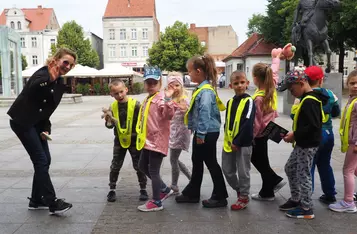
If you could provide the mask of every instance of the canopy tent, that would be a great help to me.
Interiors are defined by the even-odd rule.
[[[84,77],[86,78],[91,77],[95,77],[98,71],[97,69],[86,66],[83,66],[79,64],[76,65],[76,66],[65,75],[63,76],[66,77]]]
[[[38,65],[40,66],[31,67],[27,69],[22,71],[22,77],[25,78],[31,77],[36,71],[43,67],[43,65]]]
[[[97,77],[127,77],[138,76],[142,77],[142,75],[141,74],[136,72],[129,68],[125,67],[120,64],[108,64],[106,68],[99,70],[96,74]]]
[[[216,67],[225,67],[226,65],[224,62],[220,61],[216,61],[215,63]]]

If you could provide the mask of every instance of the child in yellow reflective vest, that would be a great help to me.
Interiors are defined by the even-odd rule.
[[[344,199],[334,204],[329,205],[329,208],[334,211],[339,212],[353,213],[357,212],[356,206],[354,202],[355,197],[353,193],[355,188],[355,178],[357,175],[357,70],[353,70],[349,75],[347,79],[347,83],[350,97],[346,105],[342,115],[340,126],[341,147],[341,151],[346,154],[343,168],[344,186]]]
[[[309,84],[309,80],[304,71],[295,70],[288,72],[285,78],[285,84],[293,96],[302,99],[295,113],[293,123],[293,130],[284,137],[284,141],[291,143],[295,142],[295,146],[285,166],[285,171],[287,175],[289,182],[291,197],[287,202],[279,207],[280,210],[287,211],[286,215],[291,218],[314,219],[314,215],[312,201],[312,188],[311,167],[313,159],[321,142],[322,136],[322,123],[324,118],[324,114],[322,108],[328,101],[328,97],[319,92],[313,90]]]
[[[224,146],[222,152],[222,169],[228,183],[237,193],[237,202],[231,205],[231,210],[243,210],[249,203],[250,177],[250,161],[252,152],[253,132],[253,127],[255,116],[255,107],[254,102],[250,95],[246,93],[246,90],[249,85],[249,82],[244,72],[236,71],[231,74],[229,87],[235,91],[235,96],[228,101],[227,106],[224,136]]]
[[[225,109],[224,105],[219,99],[215,90],[217,78],[217,72],[214,59],[208,55],[196,56],[188,60],[187,64],[187,68],[192,81],[199,84],[192,97],[189,109],[185,117],[188,127],[193,133],[192,162],[192,176],[189,183],[182,192],[182,194],[176,197],[176,202],[181,203],[198,203],[200,199],[200,193],[203,176],[204,164],[205,163],[210,172],[214,188],[210,198],[202,201],[202,205],[207,208],[223,207],[228,205],[227,199],[228,195],[223,175],[220,166],[217,161],[217,141],[219,136],[221,120],[219,111]]]
[[[116,185],[120,171],[122,167],[128,149],[131,156],[134,169],[136,171],[140,187],[140,193],[139,200],[145,201],[149,198],[146,189],[147,178],[145,174],[139,170],[138,165],[141,151],[136,149],[136,133],[135,129],[140,107],[140,103],[134,99],[128,97],[127,94],[128,90],[124,82],[118,79],[112,81],[109,85],[110,94],[115,100],[111,105],[112,114],[117,123],[116,125],[107,115],[105,119],[107,128],[114,128],[114,135],[115,135],[113,151],[113,157],[110,169],[109,180],[109,184],[110,190],[107,196],[108,202],[114,202],[116,199]]]

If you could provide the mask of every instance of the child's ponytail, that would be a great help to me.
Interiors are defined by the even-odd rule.
[[[253,68],[253,76],[257,78],[259,82],[259,83],[263,84],[265,88],[265,95],[263,99],[263,111],[264,113],[268,113],[273,110],[273,106],[275,105],[274,94],[275,90],[275,86],[273,78],[273,72],[271,68],[271,67],[266,64],[262,63],[257,63]]]
[[[206,77],[207,80],[210,81],[212,86],[216,89],[217,83],[217,71],[214,59],[210,55],[206,54],[207,55],[199,56],[195,56],[187,61],[189,62],[187,63],[192,63],[194,69],[200,69],[205,73]]]

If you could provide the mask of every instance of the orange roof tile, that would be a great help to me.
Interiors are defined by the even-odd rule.
[[[45,8],[40,7],[36,8],[25,8],[21,9],[24,13],[26,18],[30,23],[29,25],[30,31],[40,31],[46,29],[46,27],[50,22],[51,17],[54,12],[53,8]],[[0,25],[5,25],[6,23],[6,12],[10,9],[4,9],[4,10],[0,16]]]
[[[227,57],[223,59],[223,61],[227,61],[231,58],[243,58],[249,56],[266,55],[270,55],[272,49],[276,48],[277,47],[273,43],[269,43],[264,40],[263,36],[256,33],[255,33],[250,37],[242,44]]]
[[[155,0],[108,0],[108,1],[103,19],[104,18],[114,18],[135,17],[156,17],[156,11]]]

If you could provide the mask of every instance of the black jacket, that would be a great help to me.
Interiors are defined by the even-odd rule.
[[[302,105],[298,118],[297,123],[297,128],[294,134],[295,141],[297,146],[304,148],[319,147],[322,137],[322,118],[321,107],[320,103],[312,99],[306,99]],[[328,101],[328,97],[319,91],[313,91],[304,94],[301,98],[301,100],[308,95],[314,96],[319,99],[322,103],[322,105],[326,105]]]
[[[39,132],[46,131],[51,133],[51,123],[49,119],[59,104],[63,95],[65,88],[61,77],[52,83],[50,80],[50,75],[47,66],[44,66],[34,73],[29,79],[22,91],[12,105],[7,113],[12,119],[15,122],[25,127],[35,127]]]
[[[237,135],[233,140],[233,144],[239,147],[247,147],[252,145],[253,139],[253,127],[255,116],[255,106],[254,101],[250,98],[245,105],[240,121],[239,131]],[[230,119],[230,124],[229,129],[231,130],[233,127],[237,110],[240,103],[243,98],[250,97],[250,95],[245,93],[246,94],[244,94],[240,96],[234,96],[231,108]],[[227,104],[227,109],[228,111],[228,102]],[[226,113],[226,120],[227,118],[227,112]]]

